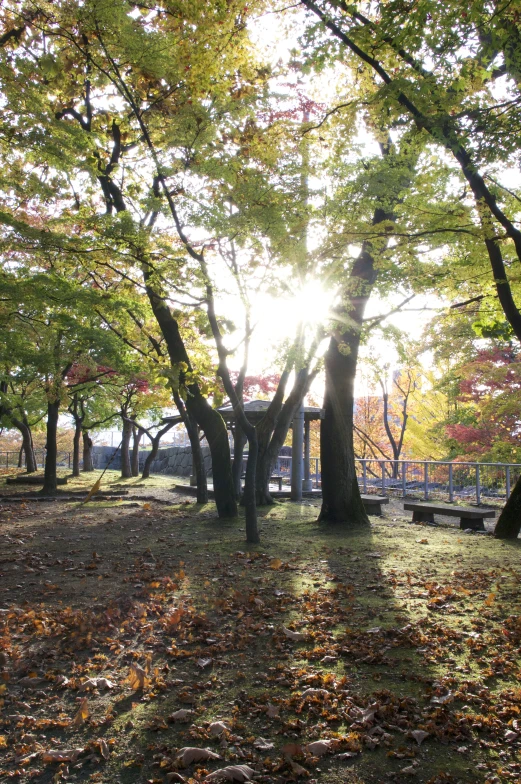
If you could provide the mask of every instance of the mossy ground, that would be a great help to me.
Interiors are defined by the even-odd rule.
[[[520,780],[521,698],[519,656],[521,638],[520,545],[457,530],[413,525],[394,507],[364,531],[316,524],[317,502],[282,503],[260,510],[262,544],[246,546],[243,519],[217,521],[213,504],[200,506],[168,492],[172,477],[121,481],[115,471],[105,474],[106,488],[124,485],[179,502],[173,506],[146,501],[133,508],[119,504],[2,503],[0,526],[0,618],[4,673],[0,736],[0,780],[35,781],[165,782],[177,769],[177,750],[186,746],[209,747],[223,758],[178,770],[186,780],[201,781],[207,771],[233,764],[250,764],[260,782],[310,781],[319,784],[376,784],[380,782],[503,782]],[[46,751],[81,748],[74,763],[45,762]],[[318,739],[331,741],[331,752],[315,760],[304,747]],[[228,727],[224,738],[211,735],[209,723],[221,719]],[[185,708],[193,711],[186,724],[172,721],[172,712]],[[97,478],[90,473],[66,489],[89,487]],[[87,679],[105,677],[114,685],[108,689],[86,684]],[[258,751],[253,742],[262,736],[274,749]],[[411,733],[428,732],[421,746]],[[305,635],[293,640],[283,628]]]

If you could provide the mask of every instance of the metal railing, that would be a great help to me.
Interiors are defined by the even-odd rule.
[[[506,463],[487,463],[469,462],[357,459],[357,473],[362,492],[380,492],[384,494],[395,494],[402,497],[419,495],[425,500],[432,498],[443,498],[451,502],[457,497],[480,504],[484,498],[488,500],[506,500],[510,495],[511,489],[521,474],[521,465]]]
[[[0,469],[14,469],[18,467],[19,459],[19,450],[5,450],[0,452]],[[72,453],[64,451],[59,451],[57,455],[57,464],[59,468],[70,468],[72,465]],[[35,453],[37,468],[44,468],[45,462],[45,450],[37,449]],[[26,468],[26,460],[24,454],[22,462],[22,468]]]

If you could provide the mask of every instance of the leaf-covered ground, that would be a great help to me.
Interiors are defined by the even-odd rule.
[[[0,503],[0,781],[90,782],[298,781],[321,784],[375,784],[379,782],[517,782],[521,780],[521,696],[519,651],[521,642],[520,543],[506,544],[487,536],[412,524],[395,503],[365,531],[351,532],[316,524],[316,504],[283,502],[262,510],[262,545],[245,546],[243,521],[217,522],[213,505],[200,507],[165,489],[172,479],[153,480],[127,483],[133,494],[156,495],[159,501],[131,499],[131,503]]]

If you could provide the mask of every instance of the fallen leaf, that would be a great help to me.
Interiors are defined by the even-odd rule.
[[[410,733],[411,737],[415,739],[419,745],[431,734],[422,730],[415,730]]]
[[[181,709],[169,715],[168,719],[175,722],[186,722],[190,721],[195,712],[189,709]]]
[[[209,782],[220,781],[244,782],[252,780],[255,771],[247,765],[233,765],[215,771],[207,776],[204,780]]]
[[[494,602],[496,598],[496,593],[492,592],[493,593],[490,593],[484,603],[487,606],[491,606]]]
[[[269,718],[278,718],[280,714],[280,708],[270,703],[267,706],[267,708],[266,713]]]
[[[285,635],[289,638],[294,641],[302,641],[306,639],[306,635],[302,633],[298,632],[295,632],[283,626],[282,629]]]
[[[330,747],[331,741],[327,740],[319,740],[306,745],[305,750],[313,756],[320,757],[324,755],[330,751]]]
[[[269,568],[270,568],[274,570],[279,570],[283,564],[282,560],[278,558],[274,558],[269,564]]]
[[[274,744],[271,742],[261,737],[259,737],[254,741],[253,746],[258,750],[264,752],[274,749]]]
[[[219,755],[205,748],[189,747],[184,747],[180,749],[176,758],[179,764],[185,767],[187,767],[194,762],[204,761],[211,759],[220,759]]]
[[[80,706],[70,726],[76,729],[82,725],[89,716],[88,701],[88,697],[83,697],[80,702]]]
[[[106,741],[103,738],[99,740],[100,752],[101,754],[104,759],[108,759],[110,755],[110,750],[108,745]]]
[[[294,775],[298,777],[305,776],[310,776],[309,771],[302,766],[292,760],[290,760],[291,768]]]
[[[208,729],[211,735],[216,736],[221,736],[224,732],[229,731],[229,727],[225,723],[221,721],[216,721],[209,725]]]
[[[41,753],[41,758],[43,762],[75,762],[85,749],[83,748],[74,748],[76,749],[52,750],[45,751]]]
[[[135,691],[144,689],[148,684],[149,680],[148,680],[146,671],[138,665],[134,663],[130,665],[130,670],[129,675],[127,679],[132,689]]]
[[[322,696],[329,697],[329,693],[326,689],[318,688],[308,688],[302,693],[302,697]]]
[[[115,688],[116,684],[104,677],[98,678],[90,678],[81,684],[78,691],[84,691],[91,688],[95,688],[103,690],[109,690]]]
[[[207,668],[212,664],[213,660],[212,658],[202,658],[198,660],[197,659],[196,665],[201,669],[203,669]]]

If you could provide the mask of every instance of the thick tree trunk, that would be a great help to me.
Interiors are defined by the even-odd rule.
[[[131,468],[132,476],[137,477],[139,474],[139,447],[141,439],[144,433],[142,429],[134,425],[132,428],[132,435],[133,441],[131,457]]]
[[[132,474],[130,456],[129,447],[132,434],[132,423],[126,420],[123,420],[121,451],[121,478],[131,478]]]
[[[22,445],[19,450],[18,461],[17,466],[20,470],[23,466],[24,458],[24,449],[23,445]]]
[[[187,430],[191,446],[192,458],[192,471],[196,478],[197,494],[197,503],[204,504],[208,503],[208,491],[207,478],[197,422],[193,416],[187,414],[185,422],[185,426]]]
[[[48,402],[47,410],[46,449],[46,453],[44,475],[44,484],[41,492],[44,495],[52,495],[57,493],[57,435],[59,408],[60,404],[58,400],[54,402]]]
[[[354,383],[356,371],[358,340],[357,334],[350,342],[348,354],[343,352],[336,338],[332,338],[325,358],[326,378],[326,386],[324,404],[324,418],[321,422],[320,442],[321,446],[322,504],[319,520],[334,523],[347,523],[351,525],[368,525],[369,521],[360,496],[356,475],[353,434]]]
[[[232,475],[237,499],[240,499],[242,491],[242,473],[244,453],[244,448],[247,442],[247,438],[242,429],[236,422],[233,435],[234,439],[234,452],[232,464]]]
[[[73,440],[73,460],[72,473],[73,477],[80,477],[80,442],[82,434],[82,429],[81,422],[78,418],[75,421],[75,428]]]
[[[231,458],[226,426],[220,414],[211,407],[207,400],[203,397],[197,384],[190,384],[186,407],[204,433],[209,444],[212,460],[212,469],[216,507],[220,518],[237,517],[238,511],[231,469]],[[167,345],[170,360],[173,368],[179,367],[180,363],[185,363],[190,368],[190,361],[180,333],[178,324],[164,300],[148,285],[152,272],[148,264],[143,262],[143,273],[147,294],[153,311]]]
[[[92,456],[92,451],[93,443],[91,439],[87,430],[83,430],[83,472],[90,472],[94,471],[93,461]]]
[[[215,499],[219,517],[223,518],[236,517],[238,512],[231,470],[231,456],[226,426],[219,412],[211,408],[210,404],[198,393],[187,399],[187,410],[195,419],[203,431],[209,444],[212,461],[212,471]],[[193,453],[197,454],[197,448],[191,439]]]
[[[494,531],[494,537],[504,539],[517,539],[521,529],[521,475],[517,481],[500,515]]]

